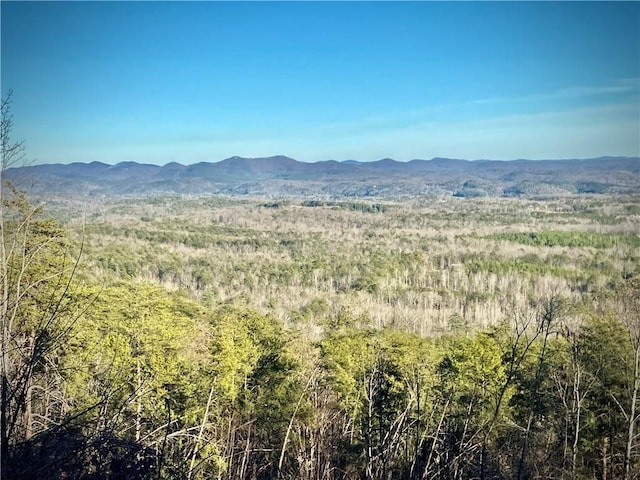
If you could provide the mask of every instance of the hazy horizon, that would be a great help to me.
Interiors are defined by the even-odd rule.
[[[252,160],[263,160],[278,157],[285,157],[303,163],[314,163],[333,162],[344,163],[355,162],[358,164],[364,164],[373,163],[381,161],[390,160],[400,163],[408,163],[414,161],[422,161],[445,160],[471,162],[511,162],[528,161],[535,162],[586,161],[610,159],[619,159],[640,160],[640,156],[610,156],[571,158],[524,158],[502,159],[504,160],[485,158],[470,159],[443,157],[400,159],[387,157],[378,159],[364,161],[355,159],[328,159],[309,161],[297,159],[288,155],[277,154],[275,155],[256,157],[246,157],[234,156],[221,159],[202,160],[197,162],[189,162],[171,161],[163,163],[156,163],[132,160],[122,160],[102,161],[98,160],[84,161],[53,162],[45,163],[28,161],[23,164],[17,165],[13,165],[14,168],[27,167],[42,165],[60,165],[83,164],[100,163],[112,166],[129,163],[136,163],[140,165],[149,165],[161,167],[171,164],[178,164],[184,166],[188,166],[200,163],[219,163],[228,160],[232,160],[236,158]]]
[[[373,161],[388,157],[401,161],[436,157],[497,160],[589,158],[640,155],[640,2],[175,2],[2,2],[2,95],[13,89],[14,139],[25,139],[28,157],[39,163],[101,162],[115,164],[125,160],[152,164],[214,162],[234,156],[265,157],[282,154],[301,161],[346,160]]]

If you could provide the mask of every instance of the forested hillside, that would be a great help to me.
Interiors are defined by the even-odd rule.
[[[627,194],[637,192],[640,187],[640,157],[603,157],[587,159],[495,161],[485,160],[470,161],[456,159],[438,158],[401,162],[386,158],[375,162],[338,161],[301,162],[285,156],[246,158],[236,156],[220,161],[184,165],[174,162],[162,166],[132,162],[122,162],[112,165],[99,162],[24,166],[8,169],[6,175],[12,181],[42,195],[52,194],[103,196],[123,195],[200,194],[248,195],[287,197],[328,198],[381,197],[399,199],[418,196],[447,194],[459,197],[515,197],[536,195],[541,196],[568,194]]]
[[[117,199],[32,198],[4,187],[2,213],[3,320],[2,478],[160,478],[297,479],[638,478],[637,432],[640,343],[638,197],[570,196],[554,200],[427,198],[404,202],[360,203],[220,197],[183,198],[175,196]]]

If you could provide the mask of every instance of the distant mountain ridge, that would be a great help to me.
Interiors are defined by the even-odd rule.
[[[301,162],[283,155],[259,158],[233,157],[217,162],[203,162],[185,165],[173,161],[163,166],[124,161],[111,166],[103,162],[34,165],[7,169],[7,177],[21,188],[36,193],[96,195],[143,195],[164,193],[183,194],[247,194],[283,196],[292,195],[310,195],[330,197],[351,196],[391,196],[437,194],[450,194],[458,196],[507,196],[582,193],[640,193],[640,157],[603,157],[588,159],[544,160],[516,160],[508,161],[435,158],[428,160],[417,159],[403,162],[388,158],[370,162],[326,160],[313,163]]]

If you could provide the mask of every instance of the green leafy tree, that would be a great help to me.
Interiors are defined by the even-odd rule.
[[[105,432],[144,448],[152,448],[159,452],[157,462],[165,456],[170,457],[177,471],[187,471],[187,458],[195,443],[195,435],[191,433],[196,429],[206,401],[204,390],[203,369],[208,361],[206,334],[198,327],[202,309],[176,294],[170,294],[161,288],[147,283],[127,282],[104,288],[88,287],[77,294],[87,298],[94,298],[92,304],[79,321],[77,332],[69,342],[68,349],[63,361],[68,373],[68,387],[74,411],[83,411],[95,404],[92,418],[84,421],[96,431]]]
[[[63,425],[67,412],[62,373],[56,361],[71,333],[80,308],[70,295],[74,288],[73,282],[77,261],[70,253],[70,244],[63,229],[44,214],[42,209],[31,204],[24,193],[17,190],[5,179],[6,169],[24,160],[24,143],[13,143],[10,138],[13,124],[10,110],[11,98],[10,93],[1,103],[0,142],[0,393],[0,470],[9,476],[25,466],[18,451],[20,444],[32,444],[33,437]]]
[[[353,465],[367,478],[397,478],[408,475],[421,475],[427,461],[422,455],[425,450],[426,440],[431,434],[430,428],[438,428],[429,421],[440,399],[432,392],[436,379],[436,367],[439,361],[439,352],[431,343],[412,334],[390,330],[376,331],[355,329],[352,325],[356,322],[343,318],[339,323],[346,326],[335,331],[320,343],[323,367],[327,380],[336,394],[339,406],[350,428],[343,433],[348,453],[340,462]]]
[[[218,468],[218,474],[224,474],[229,478],[246,478],[252,474],[260,478],[276,478],[283,463],[280,457],[285,448],[291,418],[304,411],[296,407],[305,387],[300,383],[299,361],[291,354],[291,343],[278,320],[250,310],[231,307],[224,307],[213,313],[210,323],[212,329],[210,374],[212,382],[212,391],[216,404],[211,413],[210,427],[213,431],[212,438],[217,439],[216,447],[225,460]]]
[[[591,408],[596,410],[595,435],[600,444],[601,458],[600,470],[606,475],[628,479],[633,478],[640,467],[637,460],[638,438],[637,426],[639,417],[638,406],[638,397],[640,393],[640,280],[637,276],[621,280],[597,296],[600,304],[600,312],[588,319],[581,335],[585,368],[598,380],[590,396]]]
[[[482,462],[488,463],[489,451],[497,437],[495,425],[502,427],[509,416],[508,402],[515,391],[509,379],[509,367],[504,363],[502,346],[495,340],[500,331],[480,333],[472,337],[455,337],[445,340],[446,353],[439,368],[441,379],[441,387],[449,409],[446,413],[447,438],[445,444],[454,456],[449,463],[437,467],[441,472],[454,478],[458,478],[473,474],[482,469]],[[480,452],[480,466],[475,462]]]

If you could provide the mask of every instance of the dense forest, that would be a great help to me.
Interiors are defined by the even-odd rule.
[[[35,197],[3,180],[0,195],[1,360],[0,427],[2,479],[306,479],[310,480],[385,479],[630,479],[639,477],[640,309],[640,196],[587,194],[543,198],[465,198],[442,196],[359,201],[353,199],[155,196],[81,199],[70,196]],[[10,142],[11,125],[3,102],[2,169],[22,159],[23,145]]]

